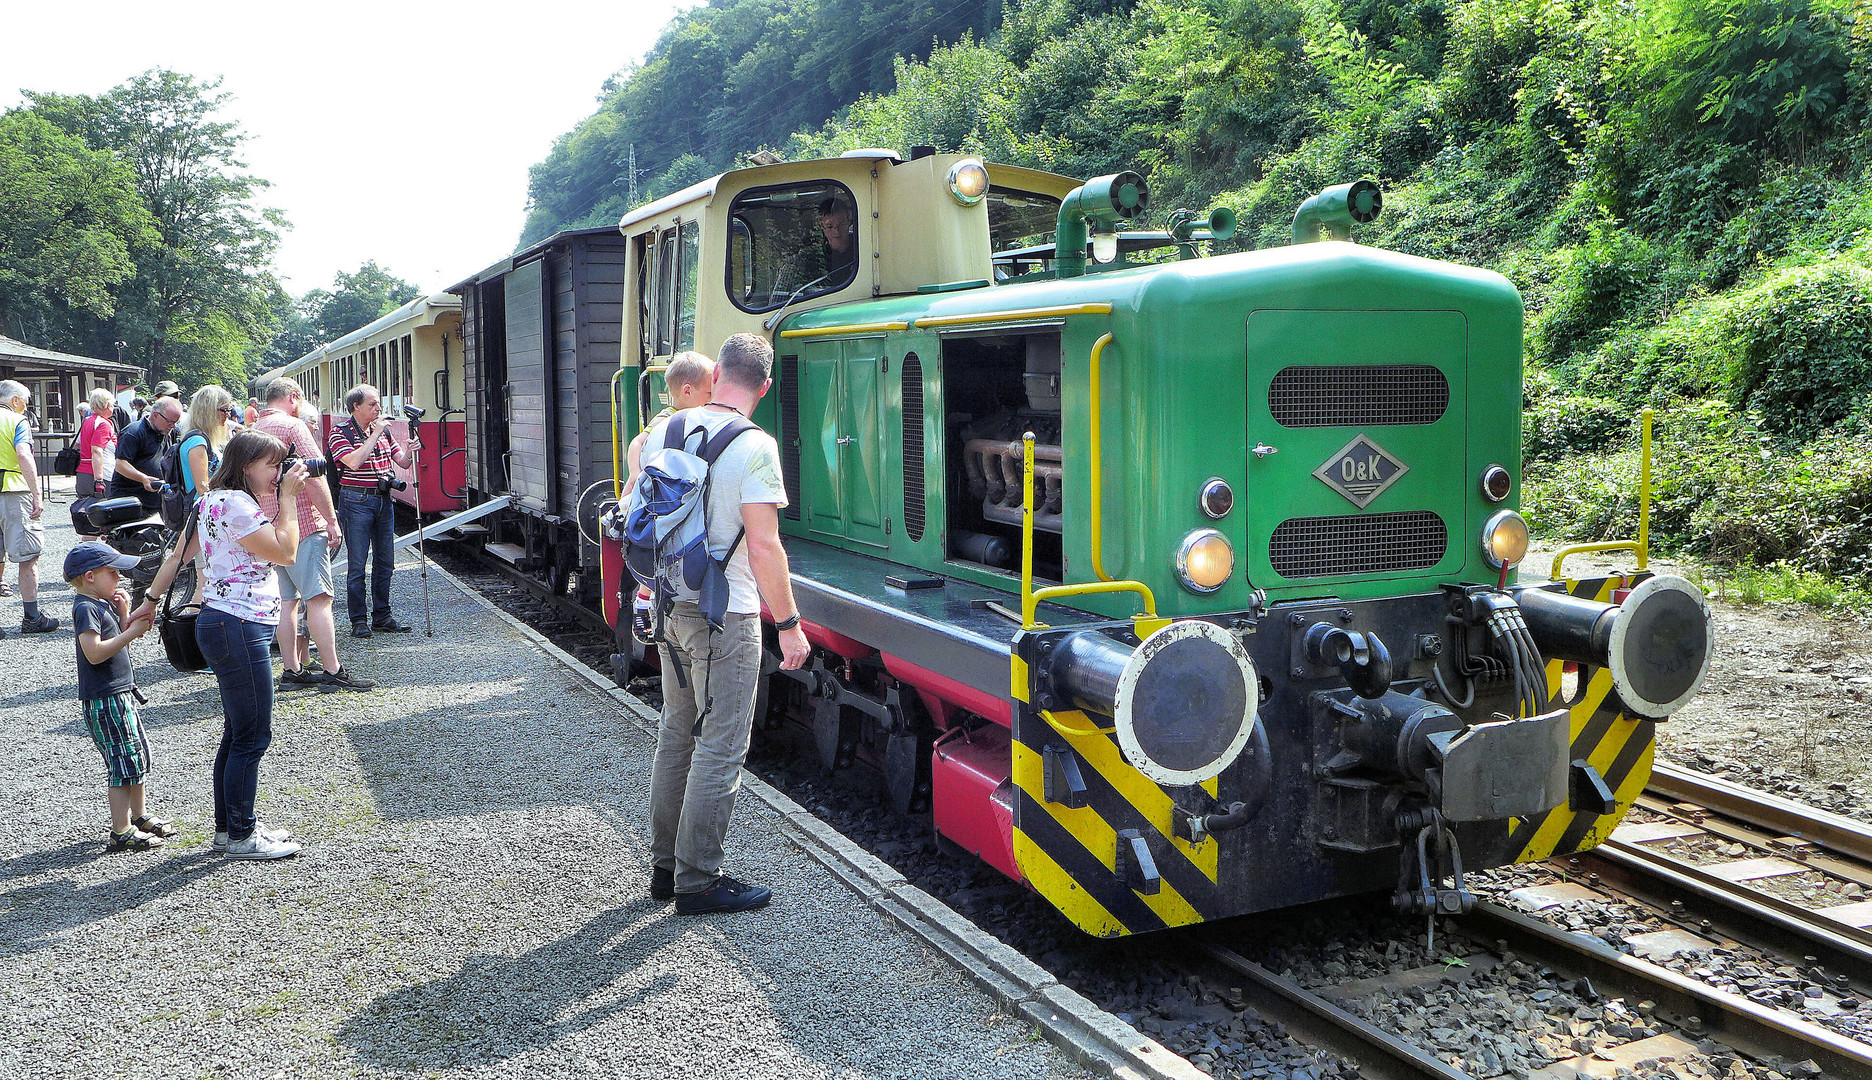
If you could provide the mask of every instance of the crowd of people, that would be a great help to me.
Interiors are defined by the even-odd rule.
[[[255,813],[259,763],[269,745],[275,693],[299,690],[368,691],[376,685],[341,664],[334,627],[332,553],[345,541],[344,521],[319,464],[328,456],[344,459],[343,516],[355,529],[348,569],[354,635],[408,631],[391,613],[390,589],[394,560],[391,466],[411,467],[421,441],[391,433],[376,387],[358,386],[346,398],[351,415],[324,441],[318,413],[295,380],[276,377],[244,411],[224,387],[203,386],[184,403],[179,386],[159,382],[152,399],[132,401],[133,417],[102,387],[88,395],[77,433],[76,497],[133,496],[155,513],[163,497],[165,455],[174,455],[168,474],[191,508],[143,602],[133,610],[121,576],[139,563],[100,540],[85,540],[69,550],[63,575],[73,590],[78,694],[88,730],[105,763],[112,851],[159,849],[177,830],[144,804],[151,750],[136,709],[143,700],[134,683],[128,647],[155,625],[161,603],[187,566],[194,565],[195,642],[218,683],[223,713],[223,735],[211,771],[215,813],[214,848],[235,859],[279,859],[300,850],[288,831],[266,828]],[[0,381],[0,549],[18,569],[26,633],[51,633],[61,623],[38,609],[36,563],[44,545],[43,507],[27,418],[31,394],[20,382]],[[366,606],[365,564],[374,563],[374,594]],[[283,664],[276,678],[270,653],[276,644]]]
[[[73,547],[64,566],[73,589],[79,692],[88,729],[106,765],[113,851],[159,848],[176,828],[149,811],[144,788],[151,763],[126,650],[155,623],[158,604],[192,559],[198,567],[200,609],[194,636],[220,690],[224,731],[211,770],[216,848],[232,859],[279,860],[301,850],[288,831],[266,828],[255,812],[259,764],[270,744],[274,694],[305,687],[368,691],[374,684],[351,674],[338,659],[331,554],[349,538],[347,601],[354,636],[403,631],[390,608],[394,467],[410,468],[421,443],[393,436],[376,387],[356,386],[323,448],[300,412],[304,392],[291,378],[277,378],[244,414],[222,387],[202,387],[183,410],[179,393],[157,394],[146,414],[114,439],[100,399],[79,441],[94,491],[116,457],[112,481],[149,492],[153,471],[143,456],[146,440],[177,430],[192,514],[141,605],[133,609],[118,576],[137,561],[93,540]],[[725,340],[716,361],[695,352],[678,356],[666,372],[671,404],[629,448],[629,491],[656,486],[659,464],[680,453],[702,460],[701,538],[719,588],[673,598],[658,591],[654,630],[640,617],[651,593],[639,592],[639,627],[661,652],[663,702],[651,775],[649,894],[687,915],[748,910],[769,904],[772,890],[724,874],[725,841],[749,744],[764,656],[762,607],[774,617],[782,668],[799,668],[810,656],[779,531],[779,511],[788,504],[777,443],[748,418],[771,384],[772,348],[759,334],[737,334]],[[0,383],[0,435],[20,407],[18,384]],[[340,470],[338,499],[309,463],[328,456]],[[314,670],[298,627],[300,610],[324,670]],[[36,523],[41,508],[34,493],[15,516]],[[630,514],[652,513],[640,491],[625,501]],[[275,643],[283,662],[275,678],[269,650]]]

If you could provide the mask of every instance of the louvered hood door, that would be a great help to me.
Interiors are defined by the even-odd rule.
[[[1280,585],[1453,570],[1464,561],[1453,540],[1462,528],[1468,469],[1466,458],[1466,319],[1454,311],[1260,310],[1247,322],[1249,575],[1257,584]]]

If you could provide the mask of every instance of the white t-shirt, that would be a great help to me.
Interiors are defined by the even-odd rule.
[[[220,610],[249,621],[276,624],[281,608],[281,598],[274,565],[238,544],[240,539],[272,524],[252,497],[239,490],[215,490],[207,492],[199,502],[199,530],[207,571],[203,606]]]
[[[788,506],[777,444],[772,436],[756,427],[734,439],[710,468],[710,494],[706,511],[709,524],[708,539],[710,552],[719,558],[742,530],[741,504],[764,503],[780,507]],[[758,614],[761,600],[751,568],[745,536],[725,567],[730,590],[727,612],[742,614]],[[675,414],[671,419],[683,418],[690,433],[702,426],[708,434],[689,436],[686,448],[694,453],[705,440],[740,415],[725,408],[702,407]],[[667,421],[652,428],[642,450],[644,458],[663,446]]]

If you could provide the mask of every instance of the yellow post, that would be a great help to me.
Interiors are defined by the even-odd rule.
[[[1038,626],[1033,619],[1034,607],[1032,577],[1033,551],[1033,482],[1035,437],[1033,432],[1029,431],[1023,434],[1023,450],[1024,460],[1022,486],[1023,494],[1021,577],[1023,623],[1029,630]]]
[[[1637,569],[1641,571],[1646,569],[1648,560],[1648,523],[1651,494],[1652,431],[1654,410],[1647,406],[1642,412],[1641,431],[1641,471],[1639,519],[1636,554]]]
[[[1090,389],[1089,433],[1090,471],[1090,543],[1091,565],[1096,577],[1107,582],[1112,580],[1102,564],[1102,499],[1101,362],[1103,350],[1113,341],[1113,335],[1107,332],[1098,339],[1091,350],[1088,369]]]

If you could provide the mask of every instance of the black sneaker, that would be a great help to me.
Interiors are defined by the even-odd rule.
[[[675,897],[673,869],[653,868],[651,873],[650,892],[652,899],[660,901],[668,901]]]
[[[49,633],[57,630],[60,624],[56,618],[41,613],[35,617],[24,617],[19,630],[24,634],[38,634]]]
[[[278,691],[290,691],[313,688],[326,684],[328,677],[324,672],[307,669],[294,670],[288,669],[281,672],[277,685]]]
[[[371,627],[373,632],[394,633],[409,633],[413,631],[413,627],[400,624],[392,617],[387,617],[382,620],[372,622]]]
[[[323,676],[324,687],[329,690],[347,690],[364,691],[375,689],[375,681],[353,677],[344,667],[334,671],[326,672]]]
[[[372,629],[369,623],[364,621],[359,620],[352,623],[351,632],[355,638],[368,638],[372,636]]]
[[[680,915],[698,915],[744,911],[766,906],[771,901],[771,891],[765,887],[743,883],[722,874],[711,887],[701,892],[676,895],[676,912]]]

